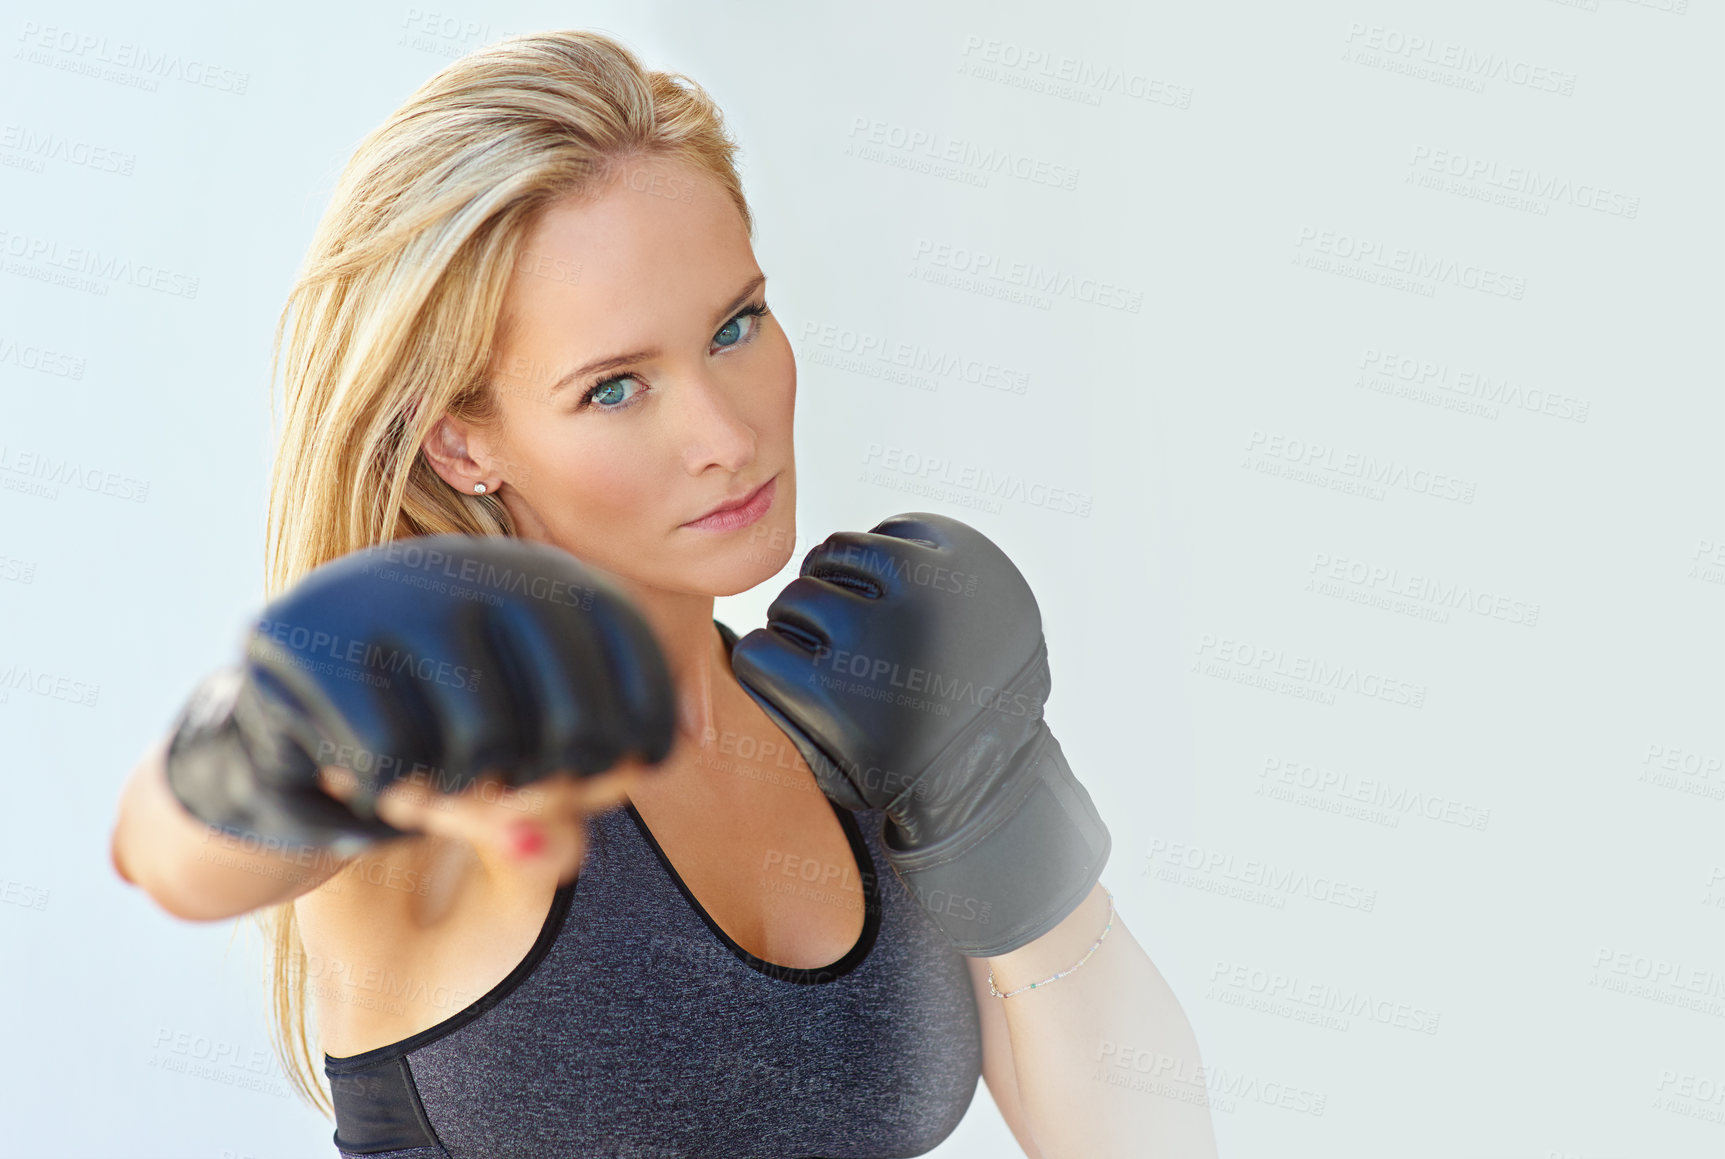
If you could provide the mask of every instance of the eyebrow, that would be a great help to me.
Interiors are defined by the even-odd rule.
[[[549,388],[546,394],[548,398],[571,385],[595,375],[633,363],[659,357],[663,351],[656,347],[605,357],[588,363],[566,373]],[[765,274],[758,274],[747,282],[733,300],[721,309],[712,323],[714,329],[729,319],[766,280]]]

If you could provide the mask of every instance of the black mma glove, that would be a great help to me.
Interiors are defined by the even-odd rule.
[[[644,619],[617,587],[562,549],[511,537],[449,535],[402,539],[355,552],[317,568],[265,608],[247,639],[243,664],[216,672],[200,684],[176,722],[167,757],[168,784],[189,813],[222,831],[292,846],[325,847],[344,857],[403,833],[375,816],[376,796],[393,781],[423,772],[438,791],[456,793],[487,771],[516,786],[556,771],[595,776],[631,754],[656,764],[674,742],[674,695],[666,663]],[[347,804],[325,792],[316,780],[322,764],[354,771],[360,787]]]
[[[1021,573],[994,543],[957,519],[911,512],[886,520],[867,533],[837,532],[807,554],[799,573],[770,606],[768,627],[750,632],[733,646],[732,667],[742,685],[795,743],[828,796],[849,809],[883,809],[888,857],[896,872],[955,946],[969,956],[995,956],[1019,948],[1052,929],[1090,893],[1110,852],[1110,835],[1042,716],[1051,681],[1038,605]]]

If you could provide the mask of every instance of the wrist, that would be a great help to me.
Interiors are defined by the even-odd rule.
[[[1002,995],[1054,980],[1055,976],[1074,969],[1103,940],[1110,924],[1118,924],[1111,897],[1099,881],[1072,912],[1046,933],[1017,949],[987,958],[994,987]]]

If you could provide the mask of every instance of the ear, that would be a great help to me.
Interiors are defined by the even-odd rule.
[[[470,424],[446,414],[439,419],[422,444],[422,451],[435,472],[454,489],[464,494],[479,493],[476,486],[484,483],[484,493],[494,492],[501,481],[492,477],[482,459],[489,459],[483,446],[484,440]]]

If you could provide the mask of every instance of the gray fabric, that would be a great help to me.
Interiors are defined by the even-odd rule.
[[[488,1010],[429,1042],[417,1035],[406,1057],[427,1117],[450,1159],[677,1159],[707,1157],[871,1159],[925,1154],[954,1130],[974,1095],[982,1061],[977,1013],[966,964],[886,865],[879,810],[853,813],[877,875],[878,933],[858,965],[830,980],[801,984],[762,973],[727,942],[670,874],[630,809],[620,808],[592,818],[588,858],[573,888],[572,903],[543,960]],[[418,1148],[366,1156],[371,1159],[430,1159],[431,1150]]]

